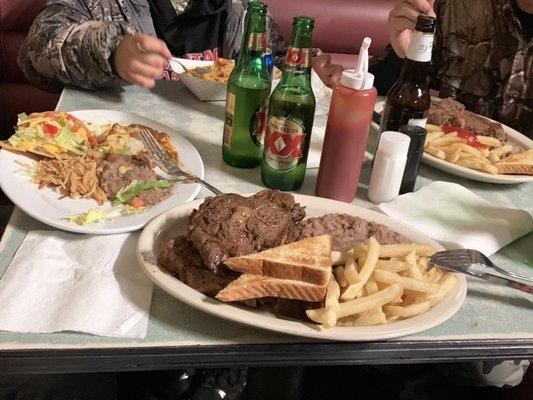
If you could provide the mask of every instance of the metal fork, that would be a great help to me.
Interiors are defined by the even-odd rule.
[[[161,170],[162,170],[168,174],[188,178],[196,182],[201,184],[217,195],[224,194],[222,192],[210,184],[201,179],[195,175],[183,170],[171,160],[167,153],[161,147],[150,132],[145,129],[141,129],[141,140],[147,150]]]
[[[525,283],[521,282],[488,272],[483,272],[473,269],[477,267],[490,268],[512,278],[524,281],[533,282],[532,278],[528,277],[508,271],[496,266],[490,259],[480,252],[476,250],[464,249],[458,249],[439,252],[434,255],[430,258],[430,262],[443,268],[462,273],[482,279],[514,288],[533,295],[533,286]]]

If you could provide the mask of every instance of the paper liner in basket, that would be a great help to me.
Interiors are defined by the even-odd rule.
[[[215,82],[195,77],[185,73],[179,75],[180,79],[183,83],[199,100],[204,101],[224,101],[226,97],[227,84],[225,83]]]

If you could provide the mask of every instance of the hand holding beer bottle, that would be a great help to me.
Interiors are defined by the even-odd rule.
[[[267,7],[264,3],[257,1],[249,1],[245,21],[245,32],[236,65],[229,77],[228,82],[224,131],[222,151],[224,161],[231,166],[242,168],[250,168],[259,165],[262,159],[268,97],[270,93],[271,82],[264,56],[266,49],[266,17]]]
[[[291,43],[288,49],[282,79],[270,96],[264,156],[262,162],[261,175],[262,181],[267,187],[284,190],[295,190],[300,188],[304,179],[316,104],[310,80],[311,72],[311,45],[314,22],[312,18],[304,16],[294,17]]]

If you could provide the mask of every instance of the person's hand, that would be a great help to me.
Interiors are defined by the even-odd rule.
[[[436,17],[433,7],[434,0],[399,0],[389,14],[388,21],[388,26],[391,44],[395,52],[399,57],[404,58],[406,54],[416,23],[417,15],[424,14],[432,17]]]
[[[331,59],[330,55],[324,54],[312,58],[312,66],[315,71],[325,85],[332,87],[339,82],[342,75],[343,69],[340,65],[331,64]]]
[[[166,60],[171,59],[171,54],[164,42],[152,36],[140,34],[126,36],[121,40],[116,49],[114,57],[114,64],[117,74],[125,81],[145,87],[150,88],[155,87],[155,80],[161,78],[163,70]]]

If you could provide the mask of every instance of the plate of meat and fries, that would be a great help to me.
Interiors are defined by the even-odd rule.
[[[516,130],[485,117],[466,111],[461,103],[448,99],[444,100],[433,98],[426,128],[427,133],[422,161],[440,170],[462,177],[488,183],[505,184],[514,184],[528,182],[533,182],[533,141]],[[384,102],[376,104],[376,111],[381,112]]]
[[[429,256],[444,249],[436,242],[417,231],[385,215],[360,207],[323,198],[265,190],[254,195],[226,194],[184,204],[162,214],[147,225],[139,238],[137,255],[143,270],[156,285],[177,299],[199,310],[234,322],[281,333],[319,339],[354,341],[382,340],[414,334],[439,325],[454,315],[464,302],[467,289],[465,276],[447,272],[429,264]],[[220,239],[239,241],[237,255],[221,259]],[[250,254],[247,240],[254,235],[261,235],[265,232],[266,238],[261,249]],[[281,237],[284,244],[276,246],[272,239]],[[289,219],[283,219],[281,207],[288,210]],[[363,240],[359,233],[362,228],[366,232]],[[271,231],[267,221],[275,222]],[[235,253],[237,247],[229,247]]]

